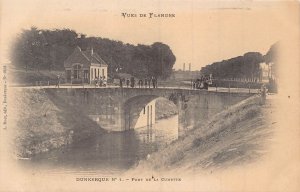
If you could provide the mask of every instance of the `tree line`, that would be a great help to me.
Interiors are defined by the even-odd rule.
[[[101,57],[108,65],[108,71],[110,76],[112,76],[117,72],[128,73],[137,77],[149,77],[153,76],[157,77],[166,78],[170,76],[176,58],[169,46],[160,42],[156,42],[151,45],[141,45],[143,44],[134,45],[106,38],[96,37],[88,37],[84,34],[80,34],[73,30],[69,29],[64,29],[44,30],[33,27],[30,29],[22,30],[13,44],[11,52],[11,60],[14,65],[25,70],[50,70],[64,70],[63,63],[78,45],[83,50],[93,48],[94,52],[98,53]]]
[[[214,78],[219,79],[243,78],[250,79],[258,79],[260,76],[260,63],[265,62],[266,64],[273,63],[272,68],[276,68],[277,53],[278,43],[274,43],[270,48],[266,54],[264,55],[258,52],[250,52],[246,53],[242,56],[240,56],[218,62],[215,62],[211,64],[201,68],[201,73],[207,75],[212,74]]]

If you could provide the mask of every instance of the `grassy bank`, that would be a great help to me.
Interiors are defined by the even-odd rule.
[[[14,134],[15,155],[18,157],[30,157],[39,153],[48,151],[52,149],[84,139],[88,138],[88,137],[97,133],[100,134],[104,132],[98,125],[83,114],[70,106],[62,100],[42,89],[17,89],[15,92],[15,101],[13,109],[17,117],[17,121]]]
[[[253,96],[239,103],[216,115],[209,120],[204,125],[198,126],[188,132],[186,137],[181,138],[155,153],[151,154],[149,159],[141,161],[136,169],[163,170],[185,169],[194,170],[201,167],[208,167],[224,161],[224,162],[231,158],[246,157],[242,155],[248,154],[247,147],[253,147],[253,143],[248,145],[245,141],[250,136],[246,134],[259,127],[265,123],[261,115],[260,96]],[[240,146],[235,147],[233,136],[240,140]],[[221,153],[222,149],[226,147],[226,153]]]

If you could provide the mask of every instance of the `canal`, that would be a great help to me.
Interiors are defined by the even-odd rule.
[[[147,156],[170,143],[178,138],[178,115],[173,116],[166,119],[158,120],[154,125],[130,130],[123,132],[112,132],[94,136],[88,139],[41,154],[35,156],[29,160],[21,160],[20,163],[22,167],[28,168],[32,171],[40,171],[42,170],[53,173],[65,173],[90,175],[91,174],[106,174],[108,175],[123,172],[138,165],[140,160],[147,158]]]

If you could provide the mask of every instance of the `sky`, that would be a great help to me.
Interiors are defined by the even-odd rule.
[[[150,45],[155,42],[162,42],[170,46],[176,58],[175,69],[182,69],[183,63],[191,63],[192,70],[200,70],[204,65],[238,56],[250,51],[256,51],[265,54],[273,43],[277,42],[285,32],[285,24],[288,20],[288,13],[290,5],[278,2],[274,3],[247,1],[180,1],[176,0],[168,1],[149,1],[141,0],[137,1],[129,0],[123,1],[107,0],[44,0],[2,0],[1,7],[1,55],[2,62],[9,61],[8,54],[10,45],[22,29],[28,29],[33,26],[43,29],[56,29],[69,28],[86,35],[119,40],[125,43]],[[160,13],[175,14],[173,18],[150,18],[132,17],[124,18],[121,13],[141,14]]]

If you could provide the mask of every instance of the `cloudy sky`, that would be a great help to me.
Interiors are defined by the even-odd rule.
[[[171,48],[177,59],[174,68],[178,69],[182,67],[183,63],[192,63],[192,70],[198,70],[202,67],[213,62],[241,55],[249,51],[257,51],[265,54],[271,45],[280,39],[286,31],[285,25],[290,26],[288,11],[291,9],[289,4],[272,3],[247,1],[226,2],[214,1],[205,2],[201,1],[179,1],[175,0],[171,1],[147,1],[141,0],[137,1],[91,0],[50,0],[46,1],[40,0],[2,0],[1,15],[1,42],[2,62],[7,60],[7,54],[9,46],[17,34],[23,29],[27,29],[33,26],[43,29],[68,28],[76,30],[76,32],[87,34],[89,36],[95,36],[119,40],[125,43],[138,44],[151,44],[158,41],[168,44]],[[159,14],[164,13],[176,14],[174,18],[139,18],[141,17],[126,18],[122,17],[122,13],[147,14],[151,12]]]

